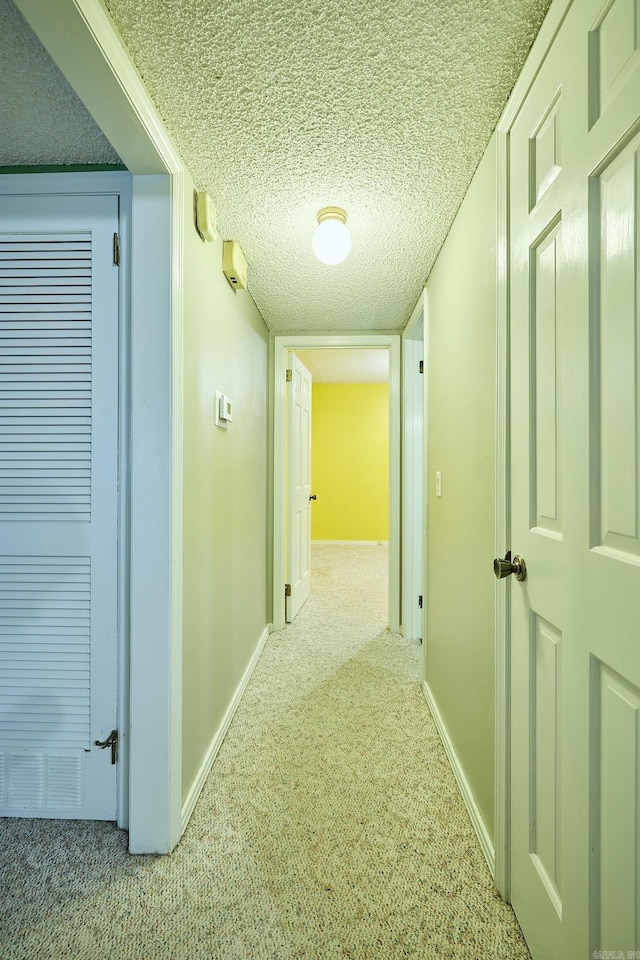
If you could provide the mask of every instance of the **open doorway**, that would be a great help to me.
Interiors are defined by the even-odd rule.
[[[293,354],[309,372],[312,384],[310,445],[311,461],[311,494],[309,501],[311,584],[319,570],[328,562],[339,565],[342,571],[341,590],[355,594],[359,590],[355,572],[362,566],[385,571],[377,580],[382,595],[377,603],[384,611],[385,624],[388,620],[389,467],[389,350],[384,348],[328,349],[297,349]],[[292,431],[288,430],[289,453],[292,445]]]
[[[388,481],[386,491],[388,510],[382,521],[388,536],[380,536],[381,528],[374,534],[356,536],[355,531],[365,529],[344,522],[345,501],[341,504],[343,536],[338,536],[338,526],[323,529],[321,516],[314,532],[315,540],[348,541],[368,541],[368,546],[380,544],[381,549],[388,551],[388,623],[391,630],[398,633],[400,625],[400,336],[371,335],[311,336],[298,335],[274,337],[274,366],[275,380],[274,403],[274,599],[273,615],[274,629],[281,629],[284,624],[284,606],[287,523],[286,519],[287,485],[285,464],[287,444],[286,401],[286,375],[288,354],[293,351],[309,360],[309,353],[316,351],[325,354],[325,359],[331,363],[326,351],[331,351],[344,363],[348,351],[384,351],[387,368],[387,382],[378,387],[378,393],[386,392],[387,413],[386,428],[388,432],[387,473]],[[337,395],[329,398],[328,407],[337,406],[339,391],[330,391]],[[334,491],[326,493],[330,500],[335,495]],[[319,501],[311,503],[314,509]]]

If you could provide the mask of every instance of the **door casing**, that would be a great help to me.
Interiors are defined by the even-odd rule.
[[[389,350],[389,446],[390,490],[389,541],[389,628],[396,633],[400,631],[400,335],[364,334],[295,334],[271,336],[273,383],[273,556],[272,624],[276,631],[284,628],[285,539],[285,469],[286,457],[285,434],[286,382],[286,359],[288,350],[322,348],[376,348]]]
[[[424,639],[426,592],[425,559],[426,555],[425,520],[427,515],[426,454],[426,373],[419,374],[419,364],[422,360],[425,372],[425,311],[426,295],[424,290],[402,335],[402,563],[402,604],[401,619],[404,636],[410,640]],[[420,594],[423,599],[422,610],[417,606]]]

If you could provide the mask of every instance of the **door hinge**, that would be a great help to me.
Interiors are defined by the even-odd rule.
[[[287,369],[286,372],[286,382],[292,382],[292,369]]]
[[[287,583],[285,585],[285,596],[286,598],[291,596],[291,584]]]
[[[114,729],[106,740],[102,741],[97,740],[93,743],[101,749],[104,749],[111,746],[111,763],[116,764],[118,757],[118,744],[119,736],[118,731]]]
[[[419,595],[418,600],[418,606],[421,610],[423,607],[423,595]]]
[[[113,264],[119,267],[120,263],[120,250],[119,237],[117,233],[113,233]]]
[[[424,360],[420,360],[419,363],[419,372],[420,374],[424,374]]]

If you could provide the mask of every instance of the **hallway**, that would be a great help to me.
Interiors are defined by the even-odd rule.
[[[270,637],[181,843],[169,857],[129,857],[125,837],[110,824],[9,819],[0,821],[0,954],[7,960],[75,957],[82,960],[133,960],[141,957],[220,960],[312,959],[389,960],[402,957],[467,960],[526,960],[529,955],[512,912],[496,894],[419,686],[421,648],[385,631],[387,551],[384,547],[314,546],[312,595],[293,624]]]

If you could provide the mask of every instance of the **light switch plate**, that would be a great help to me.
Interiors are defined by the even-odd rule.
[[[216,391],[215,398],[215,424],[226,429],[232,421],[233,415],[232,402],[230,398],[219,391]]]

